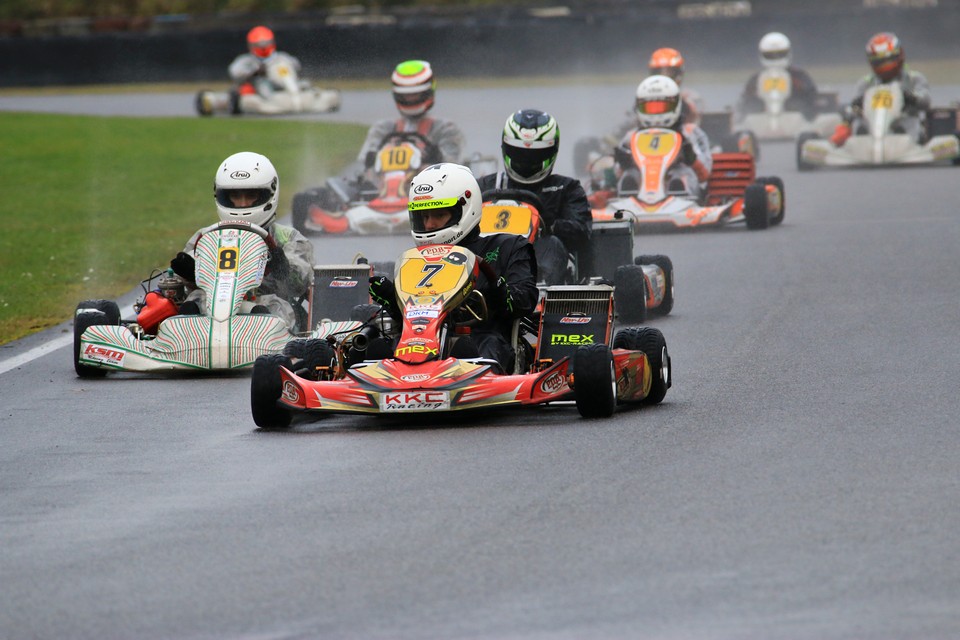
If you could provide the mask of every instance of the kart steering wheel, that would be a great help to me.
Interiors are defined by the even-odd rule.
[[[386,136],[381,144],[381,148],[391,141],[402,142],[409,142],[417,146],[422,149],[425,165],[433,164],[439,162],[442,158],[439,147],[428,139],[423,135],[417,132],[402,132],[392,132]]]

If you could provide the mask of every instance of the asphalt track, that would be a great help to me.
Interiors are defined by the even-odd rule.
[[[571,405],[469,417],[393,420],[347,417],[304,422],[291,433],[260,433],[249,418],[249,378],[116,376],[80,381],[73,373],[67,325],[0,348],[0,637],[19,638],[394,638],[903,639],[960,637],[960,471],[960,394],[958,167],[796,172],[791,143],[764,144],[760,173],[784,178],[789,206],[783,226],[757,233],[734,227],[712,232],[637,237],[637,253],[667,253],[676,265],[676,307],[670,316],[653,322],[668,338],[676,383],[659,407],[622,409],[610,420],[582,421]],[[607,129],[630,103],[631,88],[453,90],[439,97],[437,112],[465,124],[469,150],[496,151],[496,133],[507,113],[520,106],[543,106],[556,112],[564,131],[563,172],[577,136]],[[138,97],[86,98],[81,107],[45,97],[48,110],[190,116],[189,95]],[[403,237],[351,243],[317,239],[317,253],[333,263],[361,250],[378,258],[407,244]],[[343,112],[330,118],[365,121],[391,108],[379,95],[346,94]],[[709,106],[723,105],[733,87],[703,90]],[[12,98],[0,98],[0,109],[27,108]]]

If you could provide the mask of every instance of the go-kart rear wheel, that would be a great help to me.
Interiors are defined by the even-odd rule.
[[[579,347],[573,357],[574,383],[574,394],[577,408],[581,416],[586,418],[609,417],[614,413],[616,405],[616,382],[611,349],[604,344],[594,344]]]
[[[651,369],[651,387],[646,397],[641,402],[645,404],[659,404],[663,399],[667,390],[672,384],[671,363],[664,336],[659,330],[651,327],[637,327],[623,329],[617,332],[612,347],[644,352],[647,357],[648,363]]]
[[[744,193],[744,200],[743,211],[747,228],[755,230],[766,229],[770,226],[770,217],[768,209],[768,199],[766,189],[763,184],[756,183],[748,185]]]
[[[674,303],[674,269],[671,260],[667,255],[643,255],[635,257],[635,264],[639,265],[652,264],[660,268],[664,275],[665,283],[665,290],[663,299],[658,307],[650,311],[659,315],[668,315],[672,310]]]
[[[104,368],[80,363],[80,355],[81,339],[84,332],[90,327],[98,325],[109,325],[118,323],[111,323],[106,313],[98,310],[79,311],[74,317],[74,342],[73,355],[75,371],[79,377],[84,378],[104,377],[108,370]],[[78,310],[90,308],[78,305]]]
[[[302,192],[294,194],[291,204],[291,216],[292,226],[299,232],[306,234],[305,224],[308,214],[310,204],[315,200],[310,192]]]
[[[293,370],[299,375],[315,380],[323,378],[328,379],[336,363],[336,352],[329,342],[323,339],[294,339],[286,344],[282,355],[289,356]],[[322,367],[324,371],[318,371]]]
[[[804,144],[808,141],[811,140],[819,139],[820,136],[814,132],[806,131],[808,132],[803,132],[798,136],[796,144],[796,160],[798,171],[808,171],[814,169],[816,166],[804,160],[802,152]]]
[[[208,91],[202,90],[197,93],[195,100],[195,107],[198,114],[202,116],[211,116],[213,113],[208,95]]]
[[[770,220],[770,226],[775,226],[781,224],[785,215],[785,192],[783,180],[778,177],[758,177],[756,180],[757,183],[765,185],[772,185],[779,191],[780,197],[780,209]]]
[[[647,316],[647,306],[648,294],[645,276],[641,266],[635,265],[622,265],[617,268],[614,275],[615,299],[615,307],[619,321],[629,324],[636,324],[645,321]]]
[[[251,382],[251,408],[253,420],[257,426],[264,430],[281,429],[288,427],[291,421],[291,412],[277,405],[282,392],[280,371],[278,367],[283,366],[289,369],[292,365],[289,357],[279,354],[266,354],[258,357],[254,363]]]

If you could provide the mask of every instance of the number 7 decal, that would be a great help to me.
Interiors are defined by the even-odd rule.
[[[445,266],[442,264],[425,264],[422,270],[422,272],[426,274],[415,287],[420,288],[424,288],[432,286],[431,279],[437,275]]]

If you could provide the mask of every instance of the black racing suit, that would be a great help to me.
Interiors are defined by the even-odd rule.
[[[548,285],[563,284],[568,261],[567,253],[576,253],[581,276],[591,271],[590,241],[592,230],[592,212],[580,180],[552,173],[539,183],[529,184],[519,183],[509,178],[505,172],[483,176],[478,181],[482,192],[494,189],[520,189],[529,191],[540,197],[544,210],[540,212],[542,232],[534,245],[539,272],[539,279]]]
[[[504,300],[504,289],[491,282],[481,270],[476,288],[485,296],[489,311],[489,319],[473,329],[472,336],[481,356],[497,360],[506,372],[511,372],[515,354],[510,339],[513,321],[518,318],[532,315],[539,298],[537,259],[532,245],[522,236],[503,233],[481,236],[477,227],[464,238],[459,244],[490,264],[498,277],[505,279],[509,300]]]

